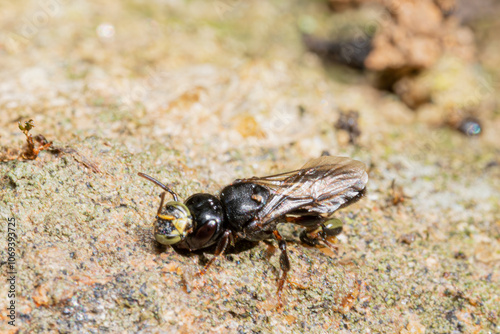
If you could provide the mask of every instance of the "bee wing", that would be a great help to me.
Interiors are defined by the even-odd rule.
[[[365,165],[361,162],[344,157],[325,156],[309,161],[301,169],[276,175],[238,180],[236,182],[244,182],[258,184],[270,190],[270,196],[263,207],[258,213],[258,219],[265,224],[293,211],[302,210],[324,216],[328,216],[346,204],[352,199],[361,194],[365,188],[368,178]]]

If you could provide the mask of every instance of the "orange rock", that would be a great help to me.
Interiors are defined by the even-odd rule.
[[[48,292],[46,286],[43,284],[41,285],[35,289],[32,295],[33,300],[38,308],[40,306],[45,306],[49,305],[50,299],[47,293]]]
[[[284,321],[289,325],[293,324],[296,320],[296,317],[289,315],[288,315],[284,317]]]
[[[433,2],[427,1],[401,1],[401,5],[395,9],[395,13],[397,24],[404,27],[416,35],[422,34],[431,36],[435,36],[441,27],[443,17],[440,10]]]
[[[441,48],[439,45],[437,40],[430,37],[421,36],[417,36],[407,42],[406,47],[407,47],[406,51],[408,55],[407,59],[412,65],[412,67],[421,68],[429,68],[437,61],[441,54]]]
[[[176,263],[172,263],[174,262],[168,264],[162,268],[162,272],[176,272],[179,267],[180,266]]]
[[[253,116],[249,115],[239,115],[233,119],[236,124],[236,130],[245,138],[250,137],[254,137],[261,138],[265,137],[265,133],[261,129],[259,125]]]
[[[404,334],[424,334],[426,330],[425,326],[421,324],[420,320],[415,316],[412,316],[407,325],[405,329],[404,329],[399,333]]]

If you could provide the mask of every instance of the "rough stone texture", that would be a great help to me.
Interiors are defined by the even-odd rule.
[[[354,39],[354,43],[348,44],[339,52],[348,54],[347,63],[353,65],[355,56],[363,56],[362,67],[376,73],[375,83],[378,87],[394,91],[406,105],[413,109],[419,109],[429,103],[440,105],[439,118],[452,118],[456,110],[467,110],[472,113],[480,114],[491,110],[488,106],[491,102],[486,95],[477,91],[490,90],[491,82],[478,63],[478,52],[472,27],[463,25],[465,19],[464,12],[470,18],[484,15],[485,7],[494,12],[498,8],[493,1],[468,2],[449,0],[424,0],[420,1],[406,0],[329,0],[330,7],[335,11],[342,11],[332,16],[346,15],[345,9],[351,7],[361,7],[351,21],[345,23],[351,29],[335,29],[341,33],[335,35],[335,40]],[[346,37],[342,30],[355,31]],[[368,45],[368,39],[370,48],[369,52],[363,49],[363,45]],[[443,76],[455,79],[442,80]],[[454,97],[449,100],[449,91]]]
[[[303,51],[296,23],[307,15],[321,15],[324,7],[314,3],[278,2],[144,2],[127,0],[102,3],[61,1],[52,3],[2,2],[1,8],[0,133],[1,259],[6,260],[7,217],[17,218],[17,327],[8,326],[5,314],[8,285],[0,285],[1,331],[14,333],[49,332],[248,333],[252,332],[315,333],[334,332],[435,333],[500,331],[500,142],[500,116],[497,111],[485,114],[485,131],[481,137],[470,139],[450,129],[430,127],[418,121],[401,101],[375,90],[351,73],[326,73],[316,57]],[[173,186],[184,198],[195,192],[216,192],[233,179],[290,170],[326,151],[362,160],[370,166],[369,194],[361,201],[337,213],[345,223],[338,256],[324,248],[309,248],[298,242],[299,229],[288,225],[280,227],[287,240],[292,269],[284,295],[285,310],[276,310],[276,281],[279,276],[278,251],[264,243],[239,245],[202,278],[193,277],[212,254],[208,252],[186,256],[154,243],[151,226],[159,200],[159,189],[136,175],[142,170]],[[16,122],[34,119],[33,134],[43,134],[59,150],[42,151],[35,161],[15,160],[26,141]],[[340,110],[357,110],[362,133],[355,148],[338,139],[344,135],[334,128]],[[484,33],[490,37],[483,61],[498,78],[498,35]],[[396,180],[397,201],[391,181]]]
[[[372,44],[372,50],[365,62],[366,68],[377,71],[409,71],[427,69],[433,66],[443,54],[451,54],[466,62],[474,61],[476,56],[473,33],[469,28],[460,26],[460,20],[453,14],[456,7],[455,1],[451,0],[440,1],[428,0],[417,1],[409,0],[355,0],[351,1],[341,0],[329,0],[330,5],[333,10],[341,10],[350,6],[371,5],[378,5],[378,17],[372,22],[377,30],[373,37]]]

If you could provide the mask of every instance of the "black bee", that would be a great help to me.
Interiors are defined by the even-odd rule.
[[[154,230],[155,239],[160,243],[191,251],[205,248],[216,244],[215,255],[200,273],[201,276],[215,260],[222,255],[229,244],[239,238],[251,241],[259,241],[273,238],[277,240],[281,251],[280,262],[282,274],[278,281],[278,298],[281,304],[281,294],[290,266],[286,250],[286,243],[276,228],[279,223],[293,223],[305,227],[300,236],[303,242],[315,246],[321,241],[328,244],[327,237],[337,235],[343,230],[337,219],[331,219],[331,215],[336,211],[357,201],[364,195],[368,177],[365,165],[361,162],[344,157],[323,156],[312,160],[298,170],[265,177],[254,177],[247,179],[239,179],[223,189],[218,198],[210,194],[200,193],[190,196],[183,204],[176,193],[157,180],[142,173],[137,174],[151,181],[166,191],[161,194],[161,199],[156,218]],[[164,204],[166,192],[170,193],[174,200]]]

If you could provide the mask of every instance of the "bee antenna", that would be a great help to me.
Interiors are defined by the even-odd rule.
[[[152,182],[160,187],[164,190],[171,194],[173,197],[174,201],[179,202],[179,196],[175,192],[159,181],[152,177],[143,173],[139,172],[138,175]]]

